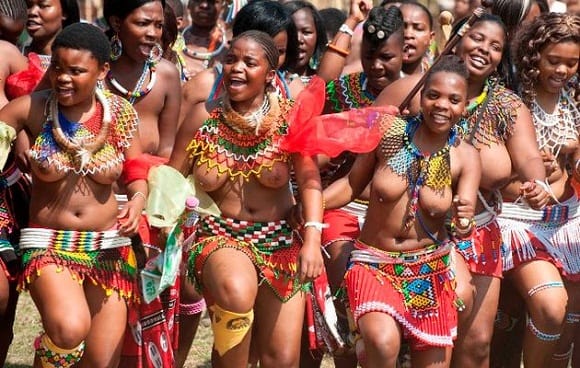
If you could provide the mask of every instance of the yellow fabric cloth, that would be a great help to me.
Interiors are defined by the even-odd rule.
[[[222,356],[228,351],[240,343],[251,328],[254,317],[253,309],[245,313],[236,313],[228,311],[216,304],[209,307],[212,312],[211,324],[214,337],[214,346],[219,355]]]

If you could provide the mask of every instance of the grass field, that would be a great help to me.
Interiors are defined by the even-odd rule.
[[[34,352],[32,346],[33,339],[41,332],[40,318],[32,301],[28,294],[22,294],[19,301],[14,329],[15,334],[13,342],[9,351],[7,360],[4,368],[28,368],[32,366],[33,356]],[[188,358],[185,368],[204,368],[211,367],[209,360],[212,341],[211,329],[202,320]],[[323,363],[323,368],[329,368],[333,366],[328,358]]]

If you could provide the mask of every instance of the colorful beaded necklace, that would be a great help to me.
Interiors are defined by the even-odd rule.
[[[465,141],[470,143],[478,150],[484,147],[490,147],[493,145],[504,144],[508,137],[513,133],[514,125],[517,119],[518,109],[522,102],[514,93],[508,90],[503,86],[492,81],[487,81],[485,90],[476,99],[467,119],[463,119],[459,127],[460,134]]]
[[[456,144],[458,135],[456,127],[451,128],[446,144],[435,153],[424,153],[411,141],[419,125],[422,121],[422,115],[410,118],[406,122],[398,119],[384,136],[381,142],[381,151],[386,161],[387,166],[396,174],[406,179],[411,197],[408,206],[404,230],[408,231],[416,220],[419,204],[420,189],[425,185],[438,193],[451,186],[450,147]]]
[[[215,46],[215,42],[210,42],[210,46],[208,48],[208,52],[203,52],[193,51],[188,48],[185,41],[181,50],[183,54],[189,57],[194,59],[203,61],[204,68],[208,68],[211,60],[223,52],[223,51],[227,45],[227,35],[225,31],[218,26],[221,32],[221,40],[217,49]],[[185,28],[181,34],[184,40],[186,39],[186,35],[191,29],[191,25],[190,27]]]
[[[538,143],[541,150],[548,150],[557,157],[561,148],[565,145],[567,140],[574,140],[578,139],[578,129],[580,126],[580,114],[573,101],[566,91],[561,91],[558,102],[553,113],[548,113],[534,100],[531,106]]]
[[[119,83],[113,76],[110,70],[107,77],[113,87],[126,98],[128,99],[131,104],[133,104],[139,98],[148,94],[153,88],[156,82],[157,77],[156,74],[156,65],[147,61],[144,64],[142,72],[133,90],[128,90]],[[149,82],[145,88],[146,89],[141,89],[145,81],[148,73],[149,75]]]
[[[55,165],[58,170],[64,172],[72,171],[78,175],[92,174],[106,170],[124,161],[123,149],[127,147],[137,126],[138,121],[135,111],[127,101],[107,91],[97,91],[97,103],[94,114],[85,122],[81,123],[68,121],[63,115],[58,112],[58,104],[55,97],[51,96],[47,102],[47,116],[41,132],[37,137],[30,151],[32,158],[40,164],[46,162],[50,165]]]
[[[247,180],[253,175],[259,177],[263,169],[271,169],[276,162],[284,162],[288,161],[288,155],[280,150],[280,145],[288,131],[288,124],[285,119],[292,105],[290,101],[273,96],[268,97],[270,107],[268,112],[263,118],[258,130],[243,119],[236,118],[232,119],[233,114],[222,105],[213,110],[209,117],[198,131],[186,149],[191,158],[197,158],[197,166],[207,165],[207,171],[217,167],[218,176],[226,174],[233,180],[240,176]]]
[[[326,90],[327,94],[326,100],[330,102],[333,112],[340,112],[352,109],[366,107],[372,105],[376,98],[376,97],[367,90],[367,75],[363,72],[345,75],[327,84]]]

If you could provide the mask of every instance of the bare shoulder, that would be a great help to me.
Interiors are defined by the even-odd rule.
[[[7,66],[11,74],[21,70],[26,69],[28,62],[27,58],[23,55],[17,47],[11,43],[0,39],[0,53],[2,56],[2,63]]]
[[[410,75],[392,82],[391,84],[384,88],[375,101],[375,105],[381,106],[382,105],[392,105],[399,106],[403,101],[414,86],[420,81],[421,75]]]
[[[217,78],[216,72],[214,68],[211,68],[198,73],[191,79],[184,84],[182,88],[183,98],[183,103],[193,104],[205,101],[209,97],[214,83]]]

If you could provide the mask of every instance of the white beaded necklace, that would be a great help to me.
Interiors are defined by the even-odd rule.
[[[540,149],[547,149],[557,157],[562,147],[565,146],[567,140],[571,140],[578,139],[578,129],[580,126],[580,113],[576,107],[574,102],[566,91],[562,91],[553,113],[548,113],[538,104],[535,99],[532,103],[532,110],[538,143]]]

